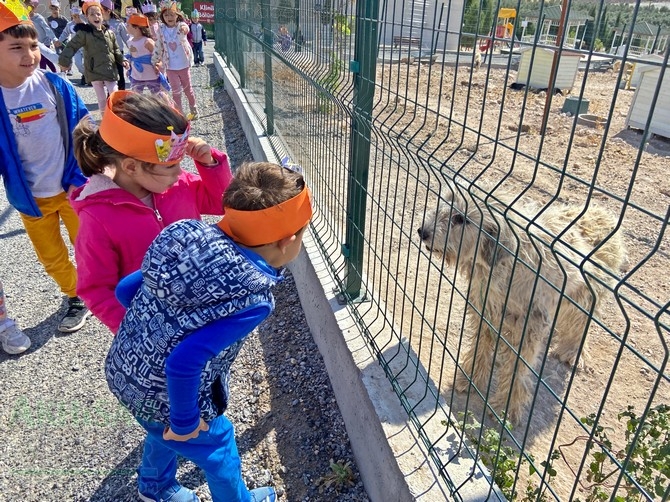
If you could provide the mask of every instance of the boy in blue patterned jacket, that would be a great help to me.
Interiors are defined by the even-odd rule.
[[[204,469],[214,502],[275,502],[276,494],[269,486],[248,491],[244,483],[232,425],[223,414],[228,402],[228,381],[230,367],[248,334],[271,313],[275,305],[270,289],[282,279],[279,269],[295,258],[300,250],[303,233],[312,216],[310,195],[301,175],[278,165],[267,163],[251,163],[240,167],[224,195],[225,217],[216,225],[193,220],[182,220],[165,228],[148,249],[139,274],[124,279],[117,290],[120,301],[130,305],[106,360],[107,381],[112,392],[147,431],[142,463],[138,471],[138,486],[141,500],[199,501],[199,497],[176,481],[177,453]]]

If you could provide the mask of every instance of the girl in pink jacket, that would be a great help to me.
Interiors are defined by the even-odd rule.
[[[91,312],[116,334],[126,310],[114,296],[115,288],[121,278],[138,269],[150,244],[165,226],[182,219],[200,219],[201,214],[223,215],[222,196],[232,177],[227,155],[212,148],[199,138],[189,137],[189,122],[181,113],[173,108],[160,96],[117,91],[109,97],[99,128],[88,120],[82,120],[73,133],[75,156],[84,174],[90,178],[86,184],[72,192],[70,200],[80,219],[80,228],[75,247],[78,275],[77,292]],[[181,171],[180,162],[184,155],[192,156],[200,176]]]

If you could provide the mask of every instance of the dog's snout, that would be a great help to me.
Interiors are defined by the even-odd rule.
[[[428,230],[422,227],[417,230],[417,231],[421,240],[425,240],[429,239],[431,234],[430,233]]]

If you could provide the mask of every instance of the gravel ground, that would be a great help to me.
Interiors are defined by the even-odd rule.
[[[0,187],[0,273],[8,299],[9,311],[31,339],[34,346],[22,356],[9,356],[0,350],[0,501],[137,501],[135,469],[139,462],[143,444],[142,431],[108,391],[102,366],[112,335],[94,318],[79,332],[62,337],[55,328],[66,306],[57,288],[38,263],[15,210],[7,205],[4,189]],[[275,289],[277,310],[249,339],[233,367],[232,402],[227,414],[235,425],[245,480],[250,487],[274,485],[283,501],[368,501],[350,449],[348,438],[322,360],[306,324],[292,277],[288,273],[286,281]],[[194,68],[192,72],[201,118],[193,123],[194,134],[204,137],[210,144],[228,151],[233,168],[252,157],[233,105],[217,77],[208,46],[206,67]],[[178,477],[184,485],[195,488],[203,501],[211,500],[202,471],[188,461],[181,461]],[[77,88],[92,111],[98,107],[91,87]],[[73,75],[72,82],[79,83],[79,75]],[[330,467],[333,461],[342,468]]]

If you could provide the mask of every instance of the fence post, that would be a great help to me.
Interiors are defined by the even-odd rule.
[[[271,29],[271,22],[270,1],[261,1],[261,7],[262,25],[264,45],[265,97],[266,131],[266,135],[274,135],[274,129],[273,89],[272,70],[272,57],[271,50],[273,45],[274,39]]]
[[[223,57],[227,64],[230,64],[228,52],[227,34],[228,28],[228,19],[226,13],[232,0],[223,0],[223,6],[224,16],[215,16],[215,26],[214,30],[215,40],[215,48]]]
[[[237,70],[239,77],[239,84],[241,88],[246,88],[246,69],[242,44],[242,36],[237,27],[239,26],[237,14],[238,10],[238,0],[232,0],[233,8],[230,16],[231,20],[228,28],[231,32],[232,45],[231,52],[231,58]]]
[[[354,49],[354,60],[349,64],[354,76],[352,130],[350,145],[348,190],[347,199],[347,219],[345,243],[343,248],[347,263],[345,292],[346,300],[361,297],[361,292],[366,211],[366,201],[371,139],[372,110],[374,99],[378,50],[378,20],[379,0],[362,0],[357,2],[356,11],[356,37]]]

